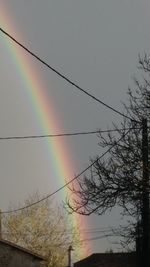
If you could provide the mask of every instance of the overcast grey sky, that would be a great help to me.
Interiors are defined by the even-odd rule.
[[[121,101],[127,101],[126,93],[128,85],[132,85],[131,77],[137,72],[138,53],[150,53],[150,23],[149,14],[150,4],[148,0],[53,0],[0,0],[0,13],[4,8],[7,14],[5,29],[7,31],[7,21],[11,21],[16,27],[16,32],[21,34],[23,43],[54,67],[84,88],[108,104],[119,110],[122,110]],[[1,209],[7,209],[10,202],[17,204],[22,202],[27,195],[38,190],[41,194],[48,193],[59,186],[59,181],[54,182],[49,176],[49,159],[45,150],[47,140],[30,140],[26,141],[0,141],[0,186],[1,190],[0,197]],[[85,131],[99,129],[105,129],[111,126],[112,121],[117,122],[122,121],[119,116],[86,96],[71,86],[35,60],[30,59],[40,75],[45,84],[44,90],[48,91],[49,98],[55,108],[62,132]],[[39,134],[43,133],[28,99],[20,88],[22,84],[20,76],[4,44],[4,36],[0,32],[0,78],[1,82],[0,95],[0,136]],[[95,135],[83,137],[71,137],[66,139],[67,146],[70,152],[71,159],[75,168],[72,175],[81,171],[89,164],[89,158],[102,152],[97,146],[98,140]],[[99,217],[95,216],[86,219],[89,227],[99,227],[119,225],[121,221],[117,209],[111,215]],[[116,246],[109,244],[108,240],[99,240],[92,243],[93,250],[90,252],[100,252],[110,248],[116,248]],[[15,36],[15,31],[10,33]],[[61,194],[57,197],[61,199]]]

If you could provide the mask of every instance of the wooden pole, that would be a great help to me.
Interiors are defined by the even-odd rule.
[[[144,118],[142,121],[143,130],[142,135],[142,147],[143,153],[142,151],[143,157],[143,173],[142,192],[142,266],[146,267],[150,267],[150,238],[149,230],[150,232],[149,213],[149,175],[148,156],[148,142],[147,123],[147,119]]]
[[[2,217],[1,208],[0,211],[0,239],[2,239]]]
[[[68,251],[68,267],[71,267],[72,265],[71,257],[71,253],[73,250],[72,246],[69,246]]]

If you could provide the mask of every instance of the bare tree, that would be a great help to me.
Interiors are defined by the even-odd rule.
[[[3,230],[2,235],[4,239],[11,241],[21,246],[29,249],[39,254],[44,256],[47,260],[44,266],[48,267],[67,266],[68,257],[67,252],[69,245],[73,245],[76,249],[77,254],[80,248],[79,236],[75,228],[66,215],[64,210],[60,207],[56,205],[52,199],[46,199],[45,201],[26,209],[24,209],[16,213],[10,213],[3,216]],[[38,192],[30,197],[25,201],[25,206],[27,206],[34,202],[38,201],[40,198]]]
[[[124,114],[131,118],[130,120],[124,117],[121,123],[121,128],[117,123],[113,123],[113,128],[117,131],[113,132],[107,132],[109,134],[99,133],[99,144],[100,148],[106,149],[110,148],[109,153],[107,153],[107,157],[101,159],[97,156],[90,161],[94,163],[87,174],[83,177],[81,177],[71,186],[71,197],[66,201],[70,212],[75,212],[84,215],[89,215],[95,213],[101,215],[116,206],[120,206],[124,214],[129,215],[134,219],[133,221],[132,228],[136,226],[135,222],[140,221],[141,217],[141,204],[143,188],[142,181],[143,174],[142,165],[142,119],[145,117],[149,118],[150,112],[150,59],[145,55],[142,59],[139,55],[139,70],[142,71],[142,80],[140,81],[134,77],[134,83],[135,87],[133,91],[129,87],[127,92],[128,96],[128,104],[123,104],[124,110]],[[128,242],[136,235],[135,231],[131,233],[131,221],[128,230]]]

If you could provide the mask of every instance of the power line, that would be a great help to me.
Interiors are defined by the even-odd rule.
[[[86,168],[77,175],[72,179],[68,182],[66,183],[62,186],[53,192],[54,193],[49,194],[41,199],[37,201],[23,207],[17,209],[5,211],[2,211],[1,214],[6,214],[14,212],[17,212],[31,207],[49,198],[53,196],[66,187],[74,181],[76,180],[84,173],[89,169],[99,160],[106,155],[109,151],[115,147],[117,143],[119,143],[122,139],[123,138],[128,134],[130,130],[128,130],[124,135],[119,138],[117,142],[108,149],[99,157],[94,161]]]
[[[85,135],[91,135],[95,134],[104,133],[117,132],[123,130],[127,130],[138,129],[140,128],[124,128],[120,129],[115,129],[103,130],[99,130],[83,132],[76,132],[68,133],[52,134],[38,135],[34,135],[18,136],[12,136],[0,137],[0,141],[3,140],[9,140],[26,139],[34,139],[47,138],[64,137],[74,136]]]
[[[85,235],[89,234],[93,234],[102,233],[112,232],[116,230],[119,230],[118,227],[114,227],[110,228],[110,226],[108,229],[102,230],[104,228],[99,228],[99,230],[94,231],[89,229],[88,231],[84,231],[84,229],[80,229],[81,233],[83,231]],[[13,235],[18,234],[17,231],[7,231],[6,233],[6,231],[1,234],[6,235]],[[66,234],[71,235],[76,234],[76,231],[65,231]],[[39,235],[38,233],[38,237],[46,236],[50,233],[46,233],[45,234],[41,234]],[[55,231],[55,233],[59,234],[64,233],[64,231]],[[34,234],[36,235],[36,233],[32,232],[34,233],[28,232],[29,236],[31,234],[35,235]],[[26,235],[28,234],[23,234]]]
[[[108,234],[107,234],[95,237],[88,238],[79,240],[79,241],[81,244],[82,246],[82,243],[97,240],[109,237],[114,237],[119,236],[121,235],[110,234],[112,233]],[[59,243],[55,245],[50,245],[49,247],[53,248],[57,248],[64,247],[67,245],[73,244],[73,241],[69,241],[71,242],[65,242]],[[7,239],[8,238],[7,240],[9,240],[8,235],[9,237],[14,235],[12,234],[3,233],[4,237],[5,235]],[[46,235],[41,235],[37,237],[43,237],[47,235],[45,234]],[[24,234],[25,237],[28,235]]]
[[[139,122],[134,120],[128,116],[122,113],[116,109],[109,105],[105,103],[104,102],[93,95],[86,90],[82,88],[66,76],[47,63],[47,62],[42,59],[36,54],[33,52],[20,42],[15,39],[14,37],[4,30],[5,29],[0,28],[0,31],[4,34],[10,39],[25,50],[27,52],[31,55],[48,68],[52,70],[55,73],[66,81],[70,84],[75,87],[83,93],[87,95],[91,98],[98,102],[104,106],[108,108],[114,112],[122,116],[127,119],[131,119],[129,120],[136,122],[140,123]]]
[[[104,235],[103,235],[95,237],[88,238],[80,240],[79,242],[83,243],[86,242],[97,240],[106,238],[110,237],[114,237],[119,236],[121,235],[110,234],[106,234]],[[53,246],[53,245],[49,247],[57,247],[68,245],[74,243],[72,242],[65,242],[65,244],[61,244],[55,245]]]
[[[85,228],[81,228],[80,230],[81,232],[85,232],[88,231],[86,232],[92,231],[90,232],[95,231],[108,231],[112,229],[115,230],[116,228],[116,231],[119,227],[120,229],[120,226],[108,226],[104,227],[99,227]]]
[[[112,234],[106,234],[104,235],[91,238],[86,238],[88,239],[81,240],[81,242],[85,242],[97,240],[102,239],[108,237],[113,237],[116,235]]]
[[[109,227],[111,226],[107,227],[103,227],[93,228],[80,228],[79,226],[80,232],[84,233],[84,235],[90,234],[105,233],[121,230],[125,226],[118,226],[120,227],[114,226]],[[13,235],[18,234],[17,231],[8,231],[6,232],[6,231],[1,233],[4,235]],[[65,231],[65,233],[69,235],[69,234],[74,235],[72,234],[76,234],[76,231]],[[50,233],[44,233],[46,234],[41,234],[37,236],[39,237],[46,236]],[[60,231],[55,231],[55,233],[64,233],[64,231],[58,230]],[[34,233],[28,232],[28,234],[29,234],[33,234],[34,236]],[[23,234],[23,235],[27,235],[27,234]]]

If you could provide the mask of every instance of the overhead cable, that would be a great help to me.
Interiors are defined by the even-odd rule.
[[[27,52],[31,55],[48,68],[52,70],[55,73],[66,81],[70,84],[75,87],[79,90],[104,106],[108,108],[114,112],[118,114],[127,119],[130,119],[132,121],[140,123],[138,121],[134,120],[128,116],[122,113],[116,109],[109,105],[105,103],[101,100],[90,93],[89,92],[78,85],[69,78],[50,65],[36,54],[33,52],[28,48],[20,42],[17,40],[11,35],[2,28],[0,26],[0,31],[8,37],[14,42],[21,47]]]
[[[77,175],[72,179],[56,190],[52,193],[51,193],[37,201],[27,205],[19,208],[17,209],[5,211],[1,211],[1,214],[6,214],[20,211],[31,207],[42,202],[51,197],[55,195],[59,192],[65,188],[70,184],[76,180],[89,169],[98,161],[103,157],[112,149],[116,146],[116,144],[120,142],[129,132],[131,130],[129,130],[119,138],[117,142],[114,142],[116,143],[108,148],[110,149],[108,149],[100,156],[94,161],[86,168]]]
[[[89,234],[93,234],[102,233],[112,232],[116,230],[117,232],[118,228],[116,227],[112,227],[110,228],[109,226],[109,229],[103,230],[102,229],[104,228],[98,228],[101,230],[95,230],[97,231],[89,230],[91,229],[85,231],[84,229],[80,229],[81,233],[83,230],[85,235]],[[9,234],[13,235],[17,233],[16,231],[8,231],[6,232],[7,231],[3,232],[3,235],[9,235]],[[76,234],[76,231],[65,231],[66,234],[71,235]],[[60,234],[60,233],[64,233],[64,230],[60,231],[62,230],[58,231],[56,229],[55,233]],[[45,234],[41,234],[37,236],[40,237],[41,237],[49,234],[46,233]]]
[[[119,128],[117,129],[100,130],[99,130],[83,132],[76,132],[68,133],[52,134],[38,135],[34,135],[18,136],[12,136],[0,137],[0,141],[3,140],[9,140],[26,139],[34,139],[47,138],[64,137],[74,136],[83,135],[91,135],[95,134],[104,133],[116,132],[124,130],[138,129],[140,128],[123,128],[119,129]]]
[[[102,239],[108,237],[113,237],[117,235],[111,234],[105,234],[105,235],[93,237],[82,240],[81,241],[81,242],[85,242],[97,240]]]

